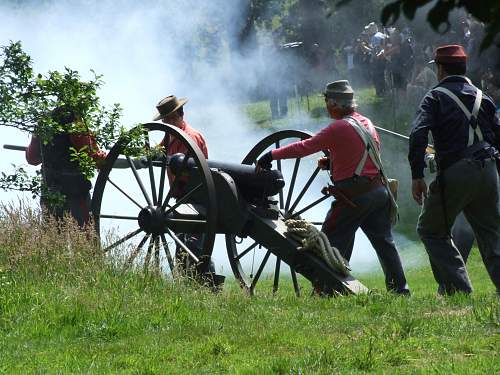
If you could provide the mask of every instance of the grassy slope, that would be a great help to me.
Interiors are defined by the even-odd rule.
[[[473,297],[436,298],[435,285],[428,268],[410,270],[407,275],[415,294],[410,298],[401,298],[375,291],[372,295],[329,299],[310,297],[295,298],[291,290],[281,291],[278,296],[260,295],[254,298],[245,297],[233,281],[218,296],[180,283],[175,284],[153,277],[147,278],[98,263],[74,265],[71,270],[60,265],[36,272],[26,267],[11,269],[4,268],[0,276],[0,370],[6,373],[223,373],[356,373],[366,371],[384,373],[428,373],[494,374],[500,372],[499,349],[499,301],[477,255],[471,260],[470,269],[476,289]],[[360,276],[372,288],[384,288],[381,275]]]

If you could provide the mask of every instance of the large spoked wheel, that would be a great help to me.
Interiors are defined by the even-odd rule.
[[[285,186],[277,198],[281,219],[298,218],[304,219],[320,226],[329,207],[328,196],[321,195],[321,187],[328,185],[329,177],[326,172],[319,174],[320,170],[317,166],[317,159],[327,153],[321,152],[307,157],[273,162],[273,168],[277,167],[282,173],[285,180]],[[258,282],[260,290],[264,290],[266,285],[275,293],[279,288],[280,280],[287,283],[291,281],[295,292],[299,297],[302,277],[298,277],[295,271],[272,254],[270,250],[263,247],[255,240],[248,238],[240,238],[229,233],[226,237],[226,246],[231,267],[234,274],[243,289],[247,290],[250,294],[254,294]],[[241,163],[249,165],[255,164],[259,157],[269,151],[297,141],[312,137],[310,133],[296,130],[284,130],[272,134],[261,140],[248,154]]]
[[[178,274],[180,258],[184,264],[196,265],[200,271],[208,269],[214,243],[217,217],[215,188],[211,173],[203,154],[195,143],[181,130],[172,126],[157,122],[143,124],[144,136],[141,140],[148,162],[137,163],[124,153],[129,143],[119,142],[110,150],[104,166],[100,171],[96,182],[92,199],[92,212],[97,232],[100,236],[104,253],[108,254],[130,266],[142,267],[146,270],[152,268],[174,276]],[[166,156],[173,145],[178,150],[185,150],[185,156],[179,168],[181,173],[170,173]],[[125,168],[112,168],[118,159],[126,159]],[[195,166],[188,167],[188,160],[194,160]]]

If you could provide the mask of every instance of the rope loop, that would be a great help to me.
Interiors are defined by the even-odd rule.
[[[298,220],[290,219],[285,221],[287,228],[286,236],[294,241],[299,243],[297,250],[301,252],[305,251],[309,251],[315,254],[325,261],[330,267],[345,276],[347,276],[351,270],[348,261],[344,259],[337,248],[331,246],[327,237],[326,234],[317,229],[314,225],[304,220]]]

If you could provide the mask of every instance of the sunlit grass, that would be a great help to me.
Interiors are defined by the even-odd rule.
[[[189,282],[167,280],[160,276],[127,270],[101,256],[84,242],[70,247],[67,239],[82,236],[71,224],[58,231],[45,226],[35,215],[24,217],[13,213],[0,216],[0,372],[11,374],[41,373],[220,374],[297,374],[366,373],[395,373],[498,374],[499,332],[499,300],[475,250],[468,267],[476,290],[472,296],[436,297],[436,285],[426,264],[406,272],[414,295],[408,298],[396,297],[384,291],[383,276],[379,273],[358,275],[361,280],[373,290],[372,294],[328,299],[310,296],[308,282],[303,283],[303,297],[296,298],[291,287],[281,289],[275,296],[268,287],[254,297],[244,295],[234,280],[229,280],[222,293],[214,294]]]
[[[292,96],[288,98],[288,114],[283,118],[275,120],[271,119],[271,112],[269,100],[262,100],[243,105],[243,110],[256,126],[263,128],[276,129],[291,127],[296,127],[298,117],[304,125],[315,124],[319,126],[324,126],[328,124],[330,120],[326,111],[324,99],[320,92],[297,98]],[[389,92],[386,97],[377,97],[373,87],[358,88],[355,92],[355,97],[359,108],[359,112],[368,117],[377,125],[407,135],[416,109],[414,101],[404,97],[404,95]]]

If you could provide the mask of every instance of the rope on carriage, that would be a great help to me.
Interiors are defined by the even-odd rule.
[[[287,228],[286,236],[299,243],[298,251],[310,251],[321,258],[331,267],[338,272],[345,276],[347,276],[351,270],[349,264],[342,256],[337,248],[331,246],[327,237],[324,233],[319,230],[312,224],[304,220],[299,220],[289,219],[285,221]]]

